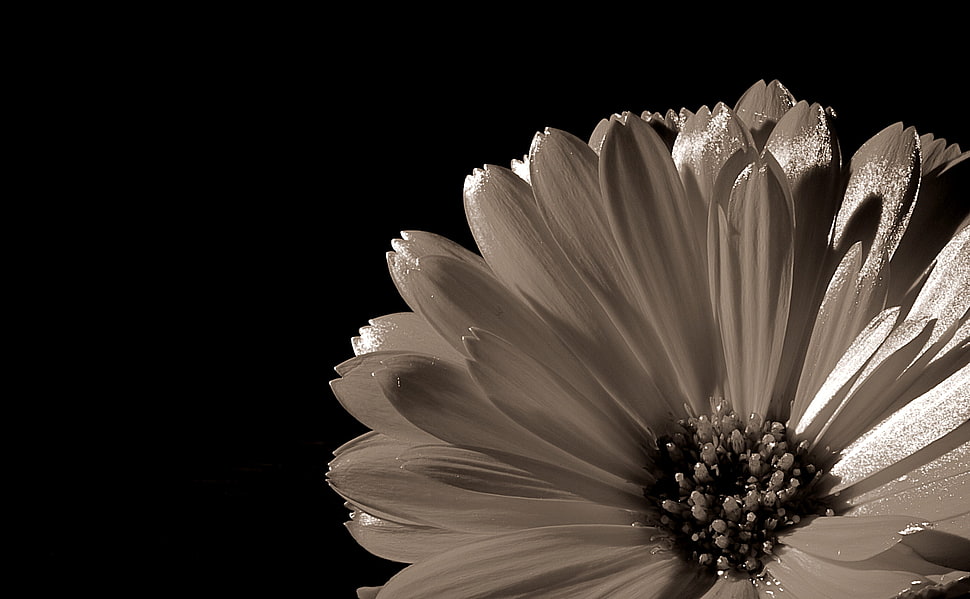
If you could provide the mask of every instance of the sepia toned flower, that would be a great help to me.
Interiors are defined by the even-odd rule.
[[[947,192],[946,180],[970,152],[898,124],[880,131],[844,161],[830,109],[798,100],[778,81],[753,85],[734,106],[614,116],[600,123],[587,141],[552,128],[536,135],[528,154],[508,167],[486,166],[466,178],[465,209],[480,255],[432,233],[404,232],[387,257],[391,276],[411,311],[374,319],[353,341],[355,357],[339,365],[332,387],[343,408],[372,430],[335,451],[327,481],[351,508],[350,533],[370,553],[408,565],[381,587],[360,588],[361,598],[798,598],[949,596],[970,588],[970,225],[967,202]]]

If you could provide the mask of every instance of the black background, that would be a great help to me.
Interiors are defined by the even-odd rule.
[[[534,133],[550,125],[584,137],[610,113],[733,103],[757,79],[780,79],[797,97],[835,107],[846,158],[865,139],[898,120],[970,147],[965,85],[966,56],[953,36],[902,24],[894,31],[865,24],[833,28],[831,15],[805,14],[812,31],[797,38],[782,23],[751,28],[743,14],[711,15],[718,28],[701,31],[685,15],[595,14],[580,28],[564,29],[549,18],[511,32],[512,13],[488,10],[488,19],[461,17],[429,26],[428,15],[316,15],[279,16],[265,23],[255,14],[239,32],[217,19],[193,34],[192,52],[152,52],[121,99],[102,112],[113,148],[99,168],[75,174],[85,187],[113,199],[65,211],[57,221],[67,231],[76,215],[92,224],[59,254],[58,289],[73,301],[57,303],[56,372],[41,376],[71,389],[61,408],[41,411],[44,433],[37,453],[42,463],[29,497],[42,509],[28,554],[41,568],[38,580],[145,596],[161,590],[180,596],[352,597],[356,586],[380,584],[400,568],[360,550],[343,526],[347,512],[323,479],[333,449],[366,431],[342,410],[327,387],[335,365],[352,356],[350,338],[371,318],[405,309],[387,275],[384,254],[401,229],[429,230],[473,247],[462,210],[461,185],[468,172],[486,163],[505,165],[527,152]],[[166,49],[183,47],[168,38]]]

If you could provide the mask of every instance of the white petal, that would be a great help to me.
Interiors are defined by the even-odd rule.
[[[784,114],[772,131],[764,149],[778,161],[788,178],[794,209],[794,247],[792,291],[784,352],[775,391],[776,398],[789,398],[794,395],[799,371],[826,283],[825,274],[830,267],[827,258],[830,229],[838,207],[843,182],[839,146],[828,115],[821,106],[800,102]],[[783,419],[788,417],[788,399],[776,401],[776,412]]]
[[[573,500],[514,497],[474,492],[441,483],[417,473],[405,470],[399,458],[409,446],[379,435],[366,435],[340,449],[331,463],[328,480],[334,490],[364,511],[380,518],[405,524],[434,527],[463,532],[496,532],[562,524],[592,524],[597,523],[628,525],[634,520],[628,511],[600,505],[578,499]]]
[[[360,329],[360,336],[353,338],[352,342],[355,356],[380,351],[402,351],[417,352],[440,356],[452,360],[460,360],[460,355],[448,344],[417,314],[408,312],[387,315],[369,321],[369,325]]]
[[[970,427],[966,424],[970,416],[970,364],[924,395],[913,401],[873,428],[843,451],[829,474],[840,482],[832,488],[833,493],[841,492],[872,476],[880,474],[876,479],[858,487],[854,492],[862,492],[865,487],[891,479],[913,469],[915,465],[933,460],[970,439]]]
[[[845,515],[854,516],[904,514],[931,522],[946,521],[961,515],[968,509],[967,500],[970,495],[970,441],[931,461],[910,470],[869,491],[847,498],[850,508]],[[970,539],[970,530],[966,535]]]
[[[864,270],[861,242],[855,244],[846,252],[828,285],[814,324],[798,383],[790,417],[792,422],[799,422],[807,407],[855,339],[884,308],[886,290],[884,281],[878,271]]]
[[[330,382],[332,391],[346,411],[363,424],[373,430],[403,441],[418,443],[434,442],[436,438],[416,426],[402,416],[387,398],[375,373],[385,369],[384,360],[400,354],[397,352],[373,352],[356,357],[337,366],[336,370],[341,377]]]
[[[464,599],[494,597],[510,599],[540,596],[577,599],[636,598],[648,589],[658,596],[665,596],[675,589],[686,591],[685,598],[702,585],[679,558],[651,551],[650,537],[655,529],[609,526],[566,526],[533,529],[487,539],[408,567],[389,581],[382,592],[381,599],[414,599],[418,597],[434,597],[438,599]]]
[[[712,588],[699,599],[758,599],[763,596],[759,592],[752,579],[745,577],[739,577],[728,575],[719,577]]]
[[[780,588],[801,599],[842,599],[849,597],[856,599],[884,599],[909,590],[917,591],[952,582],[967,574],[927,562],[904,544],[896,544],[892,549],[873,558],[855,562],[829,560],[789,547],[775,560],[768,563],[766,569]]]
[[[920,180],[920,148],[919,139],[914,128],[905,129],[898,123],[885,129],[864,144],[853,157],[850,166],[850,176],[842,206],[836,218],[834,234],[834,245],[839,246],[865,238],[872,238],[872,248],[869,259],[876,259],[883,253],[891,259],[902,237],[913,209]],[[876,202],[875,218],[869,223],[851,221],[860,217],[865,204]]]
[[[758,147],[764,147],[766,140],[778,121],[795,105],[795,99],[789,91],[779,81],[774,80],[767,84],[762,80],[749,88],[738,101],[734,109],[738,117],[745,123]]]
[[[517,468],[481,452],[449,445],[418,445],[407,450],[399,456],[403,468],[426,476],[438,482],[471,491],[515,497],[525,497],[539,499],[578,499],[572,493],[562,490],[522,469]]]
[[[550,444],[511,419],[491,402],[464,369],[426,356],[405,355],[386,361],[386,368],[377,374],[378,381],[387,398],[397,411],[415,425],[447,443],[489,452],[519,456],[536,464],[528,470],[554,474],[562,481],[561,471],[572,471],[576,479],[574,484],[585,493],[591,493],[602,502],[611,505],[629,506],[635,509],[643,504],[641,488]],[[502,460],[519,466],[520,462]]]
[[[600,155],[600,185],[609,210],[610,224],[618,243],[625,270],[639,275],[634,282],[639,299],[638,307],[644,319],[637,327],[654,338],[628,329],[638,349],[659,342],[667,357],[673,379],[658,380],[658,385],[670,401],[691,403],[703,410],[714,385],[710,364],[714,363],[711,350],[714,336],[706,278],[697,274],[705,272],[706,253],[701,245],[705,238],[701,224],[706,227],[707,207],[692,205],[686,199],[679,175],[663,142],[651,127],[637,117],[611,121]]]
[[[495,405],[519,425],[565,451],[625,479],[642,483],[651,482],[645,477],[648,458],[642,451],[643,433],[632,426],[630,421],[607,398],[587,396],[510,344],[485,331],[476,331],[476,336],[465,340],[473,360],[469,365],[472,375]]]
[[[752,164],[737,180],[725,214],[721,206],[716,238],[717,274],[712,277],[726,369],[728,399],[739,413],[765,413],[770,401],[784,342],[790,299],[793,257],[791,200],[784,175],[771,160],[771,163]],[[715,242],[713,233],[709,231],[709,242]]]
[[[922,523],[908,516],[881,516],[853,517],[816,517],[810,522],[779,535],[778,540],[785,545],[816,556],[837,561],[857,561],[871,558],[887,550],[903,539],[904,533],[909,534],[922,528]]]
[[[744,151],[754,145],[745,127],[732,110],[723,104],[717,104],[713,112],[704,107],[684,122],[672,148],[671,155],[683,182],[690,201],[704,211],[698,215],[698,219],[706,213],[706,208],[713,196],[714,185],[723,166],[735,153]],[[697,222],[697,226],[702,227],[704,222]]]
[[[899,314],[899,308],[889,308],[877,315],[852,343],[839,360],[804,411],[794,423],[795,433],[801,437],[816,439],[828,421],[838,410],[851,382],[854,381],[872,355],[876,352],[893,330]]]

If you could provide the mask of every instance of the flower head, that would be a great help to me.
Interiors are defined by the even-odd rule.
[[[896,124],[876,134],[844,162],[829,109],[798,101],[778,82],[758,82],[733,106],[615,116],[601,122],[587,142],[557,129],[539,133],[527,155],[507,168],[488,166],[469,175],[464,188],[466,214],[481,255],[431,233],[404,232],[388,255],[391,276],[412,311],[375,319],[353,342],[355,357],[340,365],[333,389],[344,408],[373,431],[337,449],[328,482],[351,506],[350,532],[369,552],[410,565],[380,588],[360,589],[360,597],[538,597],[873,597],[957,591],[970,571],[970,314],[970,223],[966,208],[942,193],[940,183],[968,154],[942,140]]]

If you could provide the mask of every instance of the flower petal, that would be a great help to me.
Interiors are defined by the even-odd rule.
[[[845,498],[869,490],[922,464],[937,458],[970,439],[970,404],[967,399],[970,388],[970,364],[917,399],[911,402],[877,425],[844,450],[829,473],[838,482],[832,489],[833,494],[842,492]]]
[[[698,220],[706,214],[706,207],[712,199],[715,183],[723,166],[736,153],[743,152],[754,145],[746,129],[735,113],[723,103],[718,103],[713,111],[703,107],[685,120],[672,148],[671,155],[683,182],[691,203],[698,206],[703,212],[697,215]],[[695,223],[702,232],[705,226],[702,221]]]
[[[572,196],[585,193],[579,188],[592,189],[599,196],[595,167],[595,154],[576,138],[571,146],[576,152],[587,152],[586,160],[554,159],[561,135],[538,135],[529,162],[535,176],[536,198],[530,186],[509,171],[495,167],[486,167],[466,179],[465,192],[466,211],[478,244],[495,273],[505,286],[519,294],[548,328],[555,331],[576,356],[578,362],[558,372],[577,386],[608,388],[612,396],[603,399],[608,403],[623,403],[628,411],[635,406],[647,416],[656,419],[657,412],[642,410],[643,405],[655,405],[659,402],[633,402],[625,400],[636,391],[642,392],[652,386],[652,381],[624,340],[606,311],[575,267],[575,257],[569,258],[559,244],[564,237],[555,238],[540,215],[536,197],[558,196],[562,188],[548,189],[547,162],[555,160],[556,179],[573,180],[565,174],[572,168],[582,183],[568,188]],[[598,235],[585,235],[584,240],[595,244],[593,237],[601,241],[591,249],[609,252],[596,258],[608,269],[616,266],[608,242],[608,230]],[[619,292],[625,278],[611,271],[606,286],[611,294]],[[591,211],[605,224],[605,215],[601,209]],[[588,205],[596,199],[584,196],[581,203]],[[545,138],[556,138],[548,142],[537,141]]]
[[[658,381],[658,386],[672,403],[686,402],[702,410],[714,386],[710,364],[714,363],[711,347],[714,335],[706,280],[696,274],[705,271],[706,251],[702,250],[707,208],[688,203],[679,175],[663,142],[650,126],[635,116],[611,121],[600,154],[600,185],[608,207],[611,227],[617,240],[625,271],[638,274],[634,283],[643,320],[637,328],[656,333],[651,339],[634,330],[628,332],[637,349],[659,341],[668,361],[672,378]]]
[[[341,377],[330,382],[332,391],[346,411],[363,424],[373,430],[403,441],[418,443],[435,442],[436,438],[416,426],[402,416],[387,398],[375,373],[385,369],[384,360],[400,354],[396,352],[371,352],[344,362],[335,368]]]
[[[906,591],[915,591],[953,582],[966,575],[966,572],[957,571],[928,562],[904,544],[896,544],[893,548],[872,558],[854,562],[829,560],[789,547],[783,550],[777,559],[768,563],[766,567],[769,576],[773,577],[778,587],[801,599],[843,599],[850,596],[856,599],[885,599]]]
[[[473,359],[469,365],[470,372],[492,402],[518,424],[557,447],[620,477],[642,485],[652,481],[647,478],[649,459],[642,450],[644,431],[637,430],[622,413],[614,409],[608,398],[589,397],[512,345],[486,331],[475,330],[475,336],[466,339],[466,344]]]
[[[764,149],[777,160],[787,177],[794,205],[794,245],[792,293],[783,358],[776,387],[776,397],[789,398],[794,395],[799,366],[803,360],[812,324],[818,312],[829,266],[827,257],[830,228],[839,205],[842,181],[839,145],[828,115],[820,105],[800,102],[784,114],[772,130]],[[786,418],[789,405],[783,400],[776,402],[776,410],[781,418]]]
[[[377,599],[380,591],[384,587],[361,587],[357,589],[357,599]]]
[[[967,511],[966,498],[970,493],[970,442],[967,442],[937,458],[913,469],[869,491],[855,495],[846,501],[850,507],[845,515],[852,516],[903,514],[931,522],[942,522],[956,517]],[[970,529],[966,536],[970,539]]]
[[[355,355],[359,355],[380,351],[406,351],[430,354],[453,360],[461,359],[460,355],[449,345],[416,313],[407,312],[387,315],[369,321],[369,325],[360,329],[360,335],[351,339]]]
[[[922,523],[908,516],[881,516],[855,517],[816,517],[812,521],[780,534],[777,538],[785,545],[816,556],[837,561],[856,561],[871,558],[887,550],[903,539],[904,534],[910,534],[923,528]]]
[[[412,563],[475,541],[482,537],[480,533],[459,532],[437,527],[398,523],[393,521],[376,517],[358,509],[353,512],[346,526],[356,542],[373,555],[389,560],[406,563]]]
[[[784,175],[770,157],[769,162],[752,164],[737,179],[725,213],[721,206],[716,236],[717,276],[712,277],[726,370],[727,385],[726,396],[739,413],[764,413],[770,402],[784,342],[790,300],[793,254],[791,200]]]
[[[658,596],[666,596],[676,588],[679,596],[689,598],[701,595],[704,584],[681,560],[668,554],[652,552],[650,537],[656,529],[613,526],[564,526],[532,529],[488,538],[408,567],[388,581],[381,594],[381,599],[412,599],[430,597],[445,599],[484,599],[490,597],[509,599],[541,596],[553,598],[593,599],[641,597],[646,589]]]
[[[557,474],[555,481],[563,481],[562,471],[572,472],[574,481],[566,481],[570,486],[561,487],[567,490],[574,490],[573,484],[587,493],[592,486],[598,499],[607,505],[638,506],[643,504],[642,491],[639,487],[545,441],[511,419],[491,402],[463,368],[425,356],[415,355],[402,355],[386,362],[386,369],[376,375],[383,391],[395,409],[413,424],[448,443],[490,453],[522,457],[536,467],[528,471]]]
[[[799,379],[790,415],[791,422],[799,422],[810,403],[850,346],[864,329],[884,308],[886,287],[879,271],[865,270],[861,241],[850,247],[841,260],[828,285],[814,324]]]
[[[330,466],[328,481],[338,493],[360,509],[381,519],[407,524],[472,533],[506,531],[561,524],[595,523],[628,525],[635,520],[629,511],[591,503],[584,500],[540,499],[480,493],[437,482],[420,474],[404,469],[398,457],[408,449],[407,445],[379,435],[366,435],[340,449]]]
[[[449,445],[418,445],[407,450],[399,456],[402,468],[421,474],[441,483],[481,493],[540,499],[578,499],[573,494],[555,487],[548,482],[537,478],[527,471],[517,468],[481,452]]]
[[[864,366],[892,332],[899,315],[899,308],[888,308],[874,318],[852,343],[839,360],[804,411],[795,422],[794,432],[799,436],[811,439],[815,442],[827,423],[838,410],[851,382],[855,381]]]
[[[735,106],[734,111],[747,127],[757,147],[762,148],[776,124],[795,104],[795,98],[778,80],[774,80],[767,84],[762,79],[750,87],[741,97]]]
[[[832,243],[837,247],[860,240],[871,240],[872,246],[868,260],[877,259],[884,253],[890,260],[902,238],[914,206],[914,202],[920,181],[920,140],[912,127],[905,129],[898,123],[885,129],[864,144],[853,156],[850,166],[850,176],[842,205],[836,218]],[[875,202],[878,208],[874,222],[866,222],[863,208],[870,202]]]
[[[840,449],[846,447],[864,432],[906,404],[911,398],[901,394],[894,387],[906,388],[913,378],[906,379],[907,368],[923,368],[911,364],[934,328],[933,323],[925,319],[918,321],[907,321],[897,325],[882,339],[884,331],[874,331],[872,336],[864,340],[865,331],[857,338],[857,342],[874,342],[879,344],[877,349],[868,356],[864,355],[868,348],[862,350],[861,355],[853,356],[867,360],[863,367],[862,362],[838,365],[818,395],[825,395],[828,384],[835,378],[835,384],[844,383],[836,395],[844,398],[821,429],[813,428],[818,433],[810,432],[816,446]],[[889,308],[873,321],[880,319],[883,314],[898,314],[898,308]],[[858,346],[854,343],[846,353],[849,357]],[[849,377],[843,380],[840,371],[843,367]],[[879,323],[881,327],[892,327],[891,323],[883,321]]]

